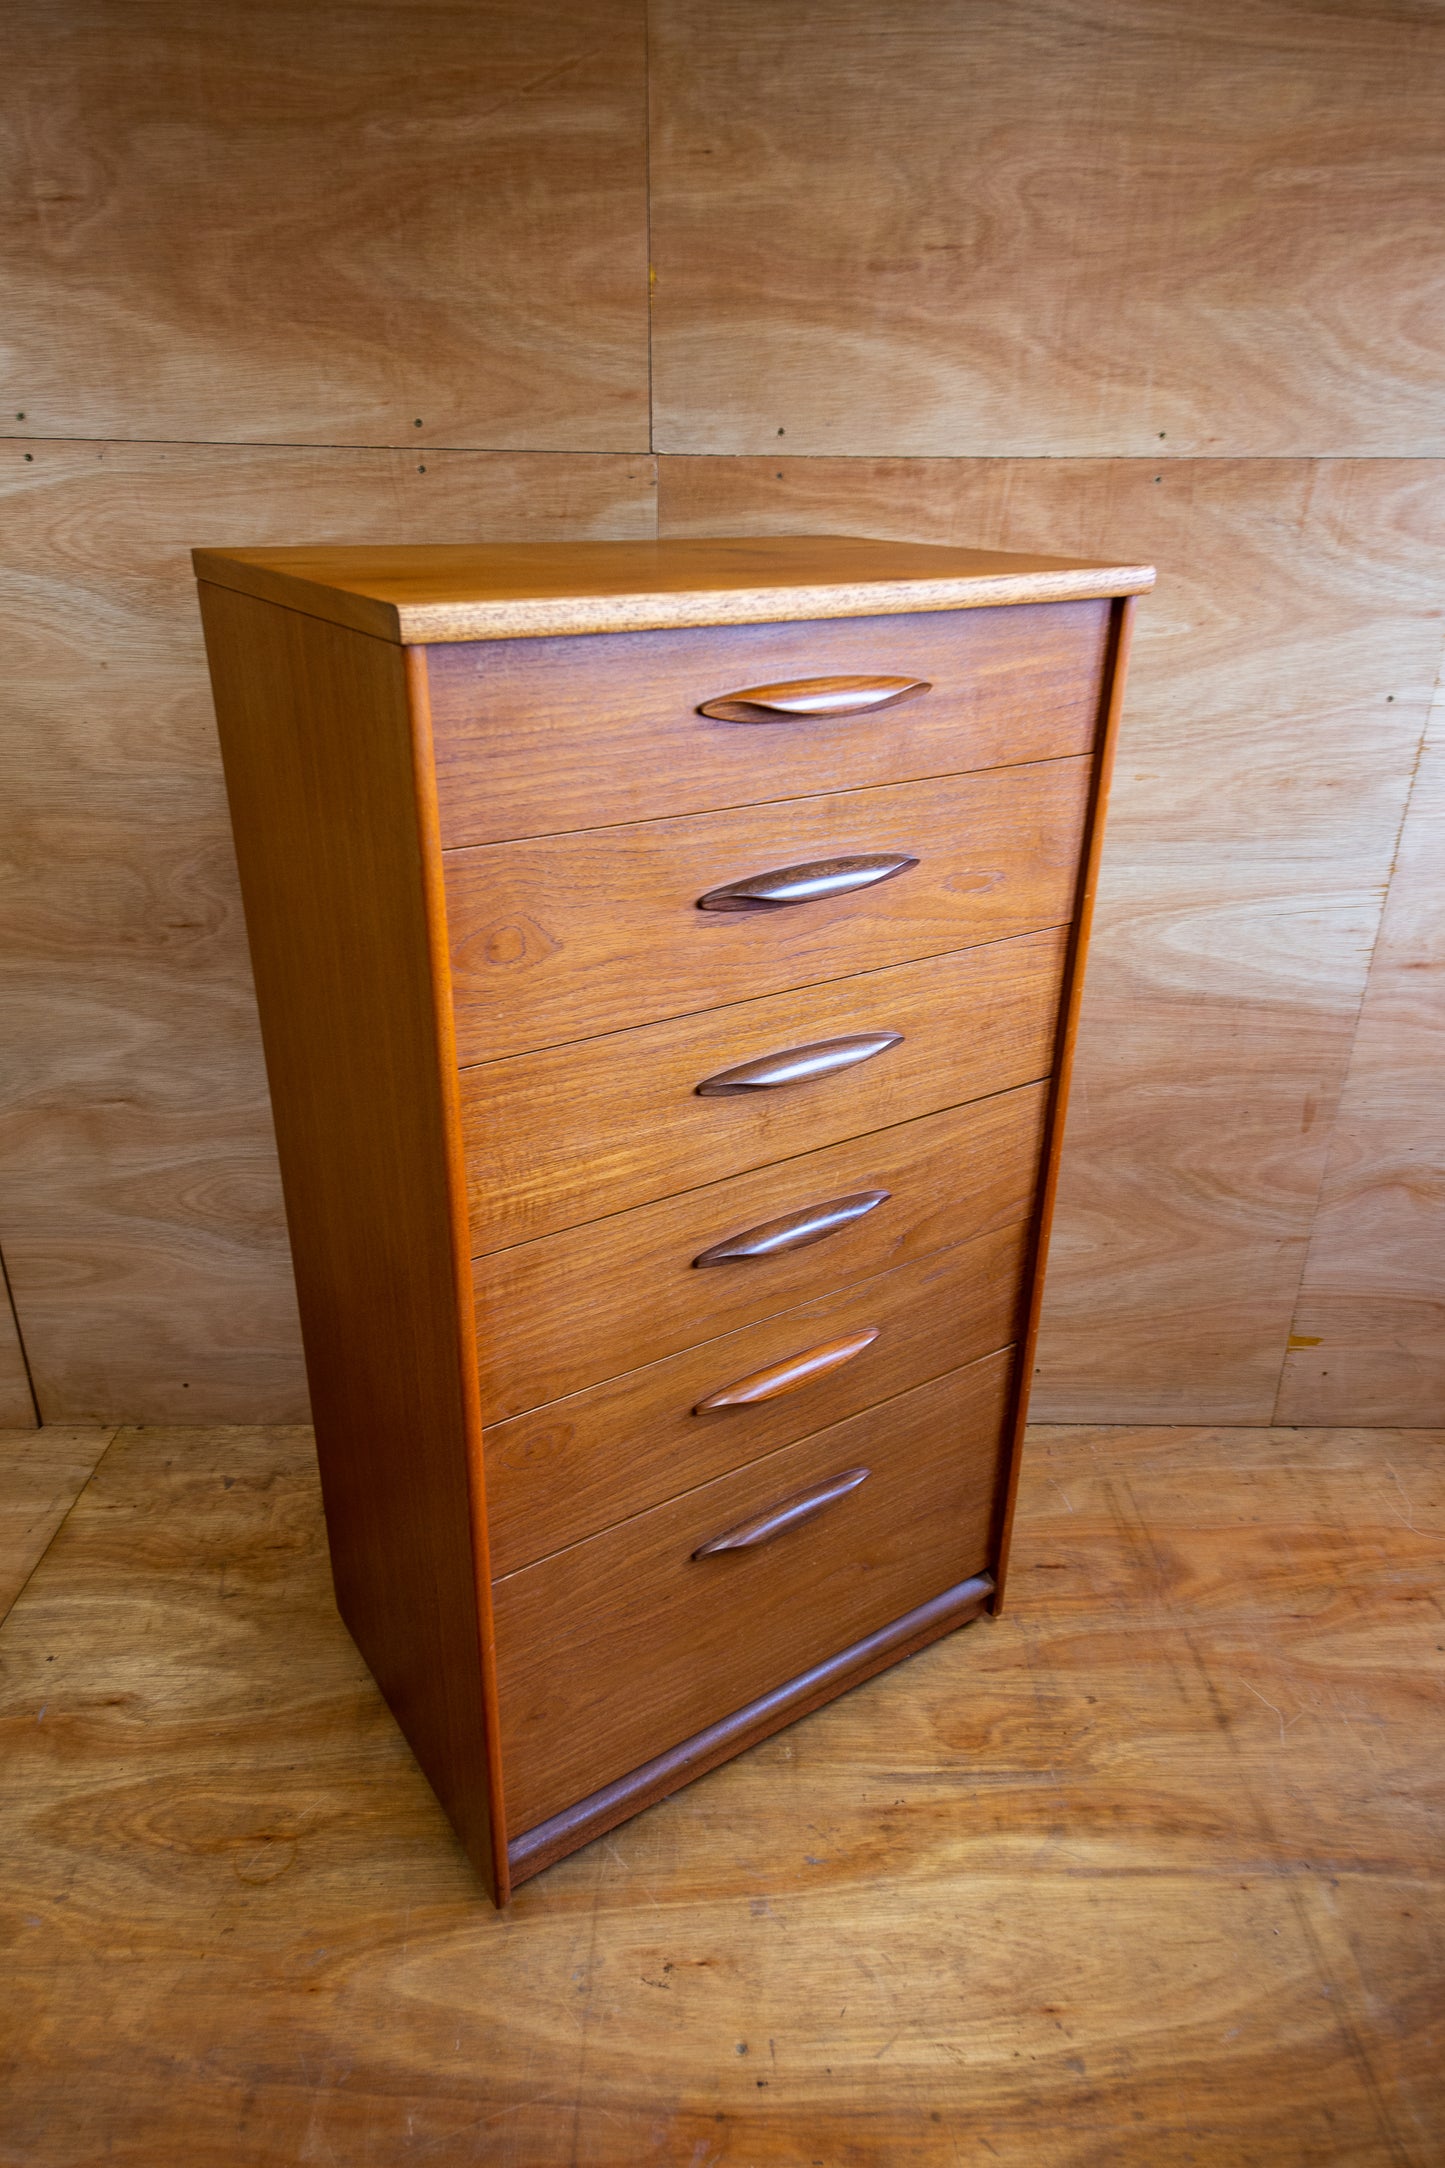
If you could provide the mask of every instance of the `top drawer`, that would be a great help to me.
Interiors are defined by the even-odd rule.
[[[444,847],[513,839],[1087,752],[1093,743],[1104,677],[1109,603],[1092,601],[819,622],[471,643],[427,649]],[[932,689],[897,706],[851,716],[752,723],[704,718],[698,708],[742,689],[799,680],[862,675],[925,680]]]

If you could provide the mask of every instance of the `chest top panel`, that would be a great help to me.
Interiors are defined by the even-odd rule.
[[[500,543],[394,547],[325,545],[280,548],[200,549],[192,554],[199,579],[406,645],[974,608],[1002,604],[1080,600],[1144,592],[1155,582],[1152,567],[839,536],[783,536],[628,542]]]

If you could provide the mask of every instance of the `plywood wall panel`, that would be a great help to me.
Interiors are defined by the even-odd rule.
[[[239,7],[156,0],[137,10],[96,0],[14,0],[6,12],[9,201],[0,229],[7,345],[5,428],[33,435],[625,451],[648,447],[644,0],[426,0],[251,0]]]
[[[1350,1422],[1435,1426],[1445,1414],[1445,702],[1437,697],[1411,798],[1330,1148],[1275,1418],[1280,1423]]]
[[[1430,462],[777,461],[667,458],[660,463],[663,532],[746,532],[815,527],[1028,549],[1124,550],[1159,564],[1159,587],[1141,606],[1111,814],[1049,1282],[1034,1412],[1053,1419],[1269,1421],[1357,1009],[1442,644],[1434,565],[1445,521]]]
[[[1056,1240],[1036,1411],[1092,1419],[1268,1421],[1291,1322],[1297,1339],[1278,1404],[1285,1421],[1430,1421],[1442,1374],[1438,1075],[1442,1019],[1428,780],[1418,786],[1333,1147],[1332,1129],[1439,646],[1441,402],[1445,18],[1435,0],[968,0],[553,0],[267,0],[229,11],[187,0],[19,0],[6,14],[6,215],[0,226],[6,352],[0,612],[7,657],[9,1035],[26,1063],[0,1134],[0,1225],[47,1415],[85,1419],[281,1420],[305,1408],[282,1220],[187,553],[192,543],[652,533],[649,363],[668,450],[752,456],[664,460],[671,531],[833,528],[1050,551],[1152,555],[1163,577],[1142,610]],[[0,1314],[0,1381],[24,1384]],[[658,280],[650,351],[646,267],[649,216]]]
[[[217,1421],[304,1417],[305,1394],[263,1068],[188,547],[196,543],[648,535],[653,525],[652,467],[646,459],[213,447],[37,444],[5,459],[0,629],[7,661],[6,1033],[20,1071],[0,1128],[0,1233],[45,1420],[201,1417]]]
[[[652,39],[657,448],[677,452],[1003,455],[1410,454],[1445,451],[1445,419],[1438,393],[1445,295],[1445,14],[1430,0],[1220,0],[1206,8],[1181,0],[805,0],[783,9],[773,0],[654,0]]]

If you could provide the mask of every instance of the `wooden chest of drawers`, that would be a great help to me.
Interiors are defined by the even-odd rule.
[[[746,1745],[998,1602],[1129,611],[1151,570],[829,537],[678,543],[205,551],[196,558],[275,1111],[338,1599],[347,1622],[493,1896]]]

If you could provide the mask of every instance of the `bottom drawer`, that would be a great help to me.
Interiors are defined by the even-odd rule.
[[[1008,1349],[870,1409],[494,1583],[503,1767],[509,1830],[515,1836],[988,1565],[1014,1355]],[[834,1501],[760,1541],[698,1557],[698,1549],[859,1468],[869,1475]]]

